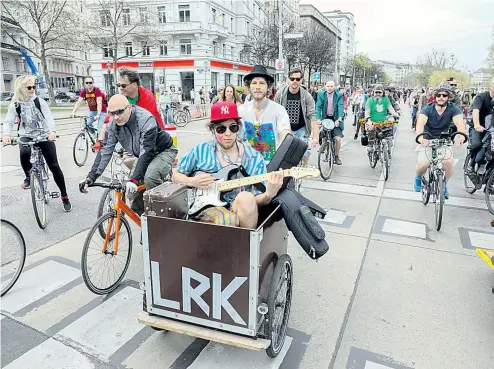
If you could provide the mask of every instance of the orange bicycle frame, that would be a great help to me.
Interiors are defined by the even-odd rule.
[[[127,204],[122,199],[123,193],[118,191],[116,194],[116,202],[114,206],[114,209],[116,213],[116,222],[115,243],[113,252],[115,256],[118,252],[118,248],[119,234],[118,230],[120,229],[122,212],[126,214],[129,218],[133,220],[135,224],[141,227],[141,221],[140,216],[127,206]],[[115,219],[115,217],[111,217],[108,226],[103,247],[102,252],[105,253],[107,249],[110,238],[112,226]],[[147,185],[143,184],[137,187],[137,191],[145,190],[146,186]]]

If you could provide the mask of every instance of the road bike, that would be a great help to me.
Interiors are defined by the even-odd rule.
[[[1,226],[0,230],[1,234],[1,251],[0,255],[1,261],[1,296],[3,296],[12,288],[19,278],[24,266],[26,257],[26,247],[25,240],[21,231],[12,223],[4,219],[1,219]]]
[[[393,120],[386,120],[380,123],[374,122],[372,124],[373,128],[370,132],[366,132],[368,138],[367,153],[370,167],[375,168],[378,161],[381,161],[383,168],[383,175],[385,182],[389,177],[389,172],[391,164],[391,160],[393,135],[393,126],[398,123]],[[364,132],[367,120],[362,118],[359,122],[362,126],[362,131]]]
[[[140,229],[141,225],[140,216],[127,206],[124,200],[125,188],[125,183],[121,182],[113,182],[111,183],[93,183],[88,187],[100,187],[114,190],[116,199],[113,211],[102,215],[93,226],[86,237],[82,251],[81,262],[82,276],[85,283],[89,290],[96,294],[102,295],[110,293],[116,289],[124,277],[130,263],[132,252],[132,233],[128,219],[129,217]],[[139,186],[137,190],[142,192],[146,187],[144,184]],[[102,226],[105,231],[101,234],[100,230]]]
[[[430,165],[427,171],[422,177],[422,187],[421,185],[422,200],[423,204],[427,205],[432,194],[432,200],[435,205],[435,218],[436,230],[439,231],[442,225],[443,211],[445,196],[444,192],[445,184],[445,175],[446,173],[442,161],[449,158],[446,157],[446,151],[451,151],[454,137],[458,134],[463,135],[467,141],[468,137],[464,133],[458,132],[451,134],[448,132],[443,132],[440,137],[442,138],[429,140],[428,147],[432,148],[432,153],[429,159]],[[417,135],[415,141],[420,144],[419,138],[425,134],[422,133]],[[442,156],[437,152],[441,149],[445,150]]]
[[[76,116],[76,118],[80,118],[81,124],[81,131],[76,137],[74,141],[73,150],[73,157],[74,161],[77,166],[82,167],[86,162],[88,157],[89,149],[89,142],[91,142],[91,150],[94,154],[95,150],[93,148],[98,138],[98,134],[97,129],[90,126],[88,122],[89,118],[84,116]]]
[[[177,102],[176,103],[172,103],[171,106],[173,110],[173,118],[175,123],[176,121],[176,125],[180,127],[183,127],[188,124],[191,120],[191,115],[190,111],[189,106],[187,103],[183,103]]]
[[[12,139],[11,145],[15,145],[19,144],[25,146],[29,146],[31,149],[31,154],[30,161],[32,164],[32,168],[30,171],[30,178],[31,196],[34,213],[38,226],[44,230],[47,224],[46,205],[48,204],[49,198],[59,198],[60,194],[57,192],[51,192],[48,190],[49,174],[47,165],[38,144],[48,140],[48,135],[43,135],[25,142],[18,139]]]
[[[318,166],[320,173],[321,177],[325,180],[329,179],[332,173],[334,166],[335,160],[336,146],[334,130],[335,125],[333,120],[328,119],[324,119],[321,123],[321,127],[319,135],[320,147],[318,153]]]
[[[485,188],[485,198],[488,209],[493,215],[494,213],[494,170],[492,170],[488,180],[487,180]]]

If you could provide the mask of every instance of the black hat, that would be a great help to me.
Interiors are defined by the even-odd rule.
[[[274,83],[274,78],[269,74],[268,73],[266,67],[265,67],[261,65],[255,65],[250,73],[245,76],[244,77],[244,82],[249,81],[256,77],[261,77],[265,78],[268,83]]]

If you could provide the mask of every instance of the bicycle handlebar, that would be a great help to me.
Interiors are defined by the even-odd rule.
[[[428,141],[431,141],[438,142],[438,144],[445,144],[448,142],[452,141],[458,134],[462,135],[465,139],[465,143],[468,139],[468,137],[465,133],[461,132],[455,132],[450,135],[448,135],[448,137],[437,139],[432,139]],[[419,138],[425,135],[427,133],[425,132],[420,133],[422,134],[417,135],[415,140],[417,144],[421,144],[419,140]]]
[[[27,146],[32,146],[38,143],[43,142],[49,141],[48,139],[48,135],[43,135],[38,137],[37,137],[25,142],[21,141],[20,138],[11,138],[11,143],[9,144],[3,144],[4,147],[9,146],[14,146],[18,144],[24,145]],[[59,135],[56,135],[56,138],[59,138]]]

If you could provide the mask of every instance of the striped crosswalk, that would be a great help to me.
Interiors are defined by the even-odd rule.
[[[277,358],[271,359],[263,352],[256,352],[206,341],[170,332],[158,332],[137,322],[137,315],[142,309],[142,292],[137,282],[127,281],[111,296],[97,296],[89,292],[82,281],[78,264],[70,260],[58,257],[44,259],[27,267],[13,289],[1,299],[2,349],[2,367],[6,369],[22,368],[27,369],[59,369],[120,368],[150,369],[158,363],[160,368],[186,369],[198,369],[227,367],[232,369],[279,368],[293,341],[289,336],[281,353]]]

